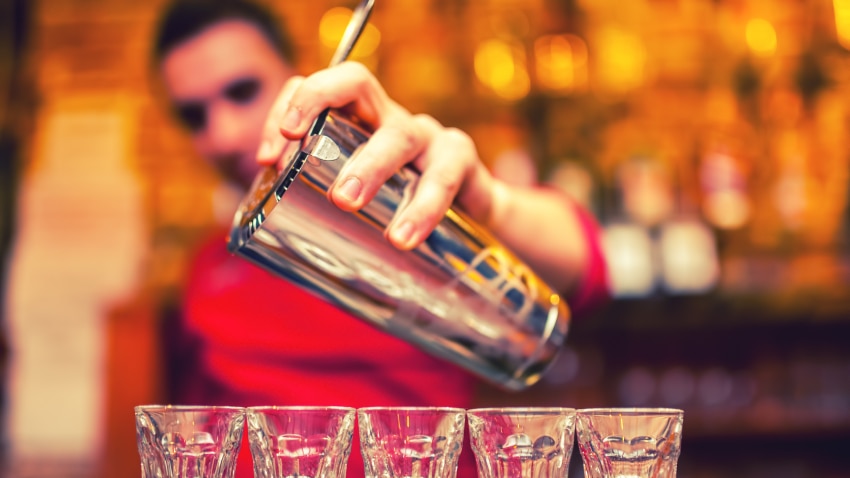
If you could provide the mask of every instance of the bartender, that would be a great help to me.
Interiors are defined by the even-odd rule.
[[[166,7],[159,21],[153,45],[153,62],[175,118],[184,126],[200,156],[240,188],[247,189],[261,166],[276,163],[286,143],[303,138],[314,118],[326,107],[344,108],[375,128],[370,140],[328,192],[331,202],[349,212],[362,208],[395,170],[410,163],[423,173],[409,206],[389,224],[385,237],[398,249],[412,249],[424,240],[453,202],[490,230],[567,300],[576,316],[606,296],[605,268],[596,223],[586,211],[554,188],[512,186],[494,177],[480,160],[474,144],[464,132],[443,125],[428,115],[412,114],[388,96],[376,78],[361,64],[349,62],[304,77],[295,70],[292,44],[281,21],[259,5],[239,0],[178,0]],[[476,379],[465,372],[369,325],[226,251],[226,231],[219,231],[196,251],[183,297],[179,330],[174,330],[170,363],[178,375],[168,398],[174,403],[237,405],[446,406],[470,408]],[[461,454],[460,476],[475,476],[471,450]],[[348,465],[349,476],[363,476],[362,460],[355,450]],[[251,476],[250,456],[242,452],[236,476]]]

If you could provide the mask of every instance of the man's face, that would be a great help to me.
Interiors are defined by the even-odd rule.
[[[190,131],[195,145],[200,154],[227,177],[245,187],[249,186],[258,169],[255,157],[267,114],[284,83],[294,73],[256,26],[241,20],[229,20],[212,25],[174,48],[162,59],[161,70],[166,88],[177,116]]]

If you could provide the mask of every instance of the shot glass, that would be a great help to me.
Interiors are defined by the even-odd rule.
[[[135,407],[135,416],[138,448],[141,460],[141,478],[233,478],[236,466],[236,460],[240,446],[244,427],[244,409],[236,407],[178,406],[147,405]]]
[[[574,442],[575,417],[576,411],[571,408],[485,408],[468,410],[467,414],[472,448],[475,455],[480,478],[523,478],[566,477]]]
[[[465,410],[459,408],[415,407],[395,408],[374,407],[358,409],[358,416],[361,450],[363,458],[366,478],[452,478],[456,476],[459,455],[461,450],[465,420]]]
[[[248,436],[256,478],[308,477],[313,478],[344,478],[351,448],[355,419],[355,409],[344,407],[293,407],[254,407],[246,409]]]
[[[683,422],[683,411],[676,409],[654,408],[601,408],[577,410],[577,426],[578,444],[582,459],[586,478],[675,478],[677,470],[677,463],[681,450],[680,446]]]

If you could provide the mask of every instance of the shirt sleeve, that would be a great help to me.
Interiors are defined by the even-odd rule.
[[[587,314],[610,299],[608,281],[607,266],[601,241],[601,231],[597,222],[587,210],[574,203],[574,209],[579,219],[583,234],[588,246],[588,262],[585,274],[580,283],[573,293],[566,298],[574,316],[578,318]]]

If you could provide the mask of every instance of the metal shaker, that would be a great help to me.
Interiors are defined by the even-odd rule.
[[[299,143],[290,143],[281,172],[272,167],[261,172],[237,211],[228,243],[229,250],[312,292],[373,325],[507,389],[520,390],[536,382],[551,363],[565,340],[570,318],[566,303],[522,262],[479,225],[455,208],[450,209],[424,243],[409,252],[396,249],[387,241],[382,232],[416,188],[420,173],[407,166],[398,171],[363,209],[353,213],[340,210],[327,199],[327,191],[346,162],[372,134],[356,119],[331,109],[318,118],[309,134]]]

